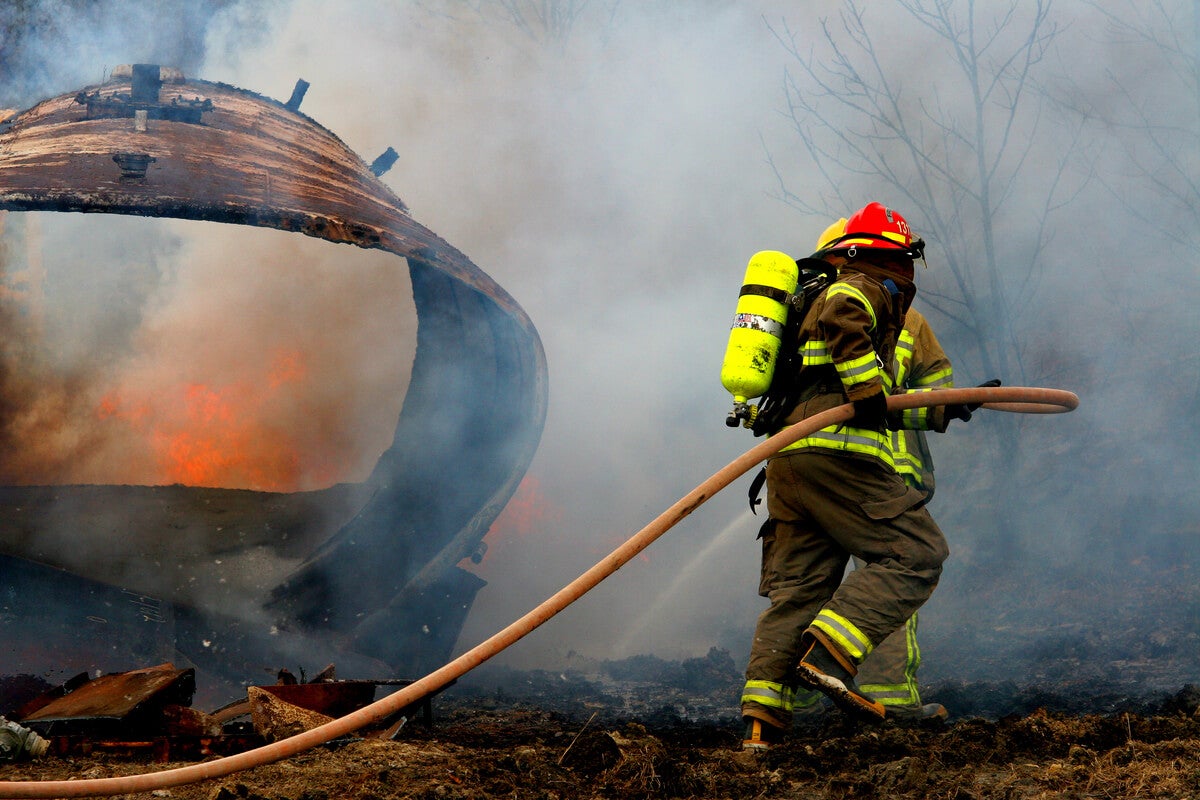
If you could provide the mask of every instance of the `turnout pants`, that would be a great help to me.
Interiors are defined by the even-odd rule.
[[[921,662],[921,654],[917,638],[919,614],[914,614],[882,642],[877,645],[860,665],[856,681],[861,691],[883,705],[890,707],[920,707],[921,699],[916,674]],[[861,568],[864,564],[855,557],[855,568]]]
[[[795,686],[794,669],[800,657],[801,637],[810,624],[825,633],[857,664],[894,631],[901,627],[932,594],[949,551],[943,534],[924,507],[925,494],[907,486],[892,468],[875,458],[808,448],[771,459],[767,467],[768,521],[761,534],[763,550],[759,592],[771,602],[758,619],[747,670],[747,686],[742,713],[785,726],[790,725]],[[861,558],[864,566],[843,577],[850,556]]]

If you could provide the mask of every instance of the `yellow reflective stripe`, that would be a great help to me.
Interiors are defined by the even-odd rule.
[[[794,706],[794,690],[780,683],[757,680],[750,680],[745,683],[741,700],[742,703],[752,702],[770,708],[777,708],[790,713]]]
[[[802,346],[800,350],[803,365],[808,366],[832,363],[826,342],[822,340],[808,340]]]
[[[806,709],[821,703],[824,697],[823,693],[816,690],[804,689],[800,689],[794,693],[794,710]]]
[[[907,409],[903,410],[900,415],[902,426],[907,429],[924,430],[929,430],[930,410],[927,406],[922,408]],[[933,388],[918,388],[905,391],[905,394],[912,394],[933,391]]]
[[[896,348],[897,358],[901,358],[905,355],[911,356],[915,350],[915,340],[913,334],[907,328],[903,328],[898,338]]]
[[[826,446],[834,446],[838,448],[866,452],[871,452],[877,449],[886,451],[890,449],[882,432],[867,429],[844,427],[840,429],[822,429],[805,438]]]
[[[826,291],[826,298],[837,295],[845,295],[853,298],[859,301],[868,312],[871,318],[871,324],[870,329],[873,330],[877,326],[877,321],[874,308],[863,293],[856,288],[844,283],[838,282],[831,285]]]
[[[920,651],[916,636],[917,628],[917,619],[915,614],[906,621],[904,628],[905,632],[906,654],[904,673],[905,682],[893,684],[860,684],[859,688],[866,695],[886,706],[921,706],[921,700],[916,677],[916,673],[921,661]]]
[[[920,476],[924,474],[924,465],[918,455],[908,450],[906,446],[906,438],[903,431],[890,431],[892,456],[894,469],[902,476],[911,476],[918,485]]]
[[[953,383],[953,370],[951,366],[945,369],[925,375],[911,388],[931,388],[950,387]]]
[[[907,381],[907,377],[912,358],[914,354],[912,350],[904,351],[902,347],[902,343],[898,342],[896,351],[894,357],[894,362],[895,384],[901,386],[905,386]]]
[[[916,612],[905,622],[907,659],[905,674],[909,683],[915,703],[919,705],[920,701],[916,678],[916,673],[921,663],[921,656],[920,649],[917,639],[917,629],[918,625]]]
[[[779,451],[784,452],[810,447],[857,453],[878,458],[886,464],[894,467],[892,452],[886,436],[881,432],[865,429],[846,427],[831,426],[800,439]]]
[[[904,706],[913,705],[909,687],[905,684],[860,684],[859,688],[861,692],[885,706]]]
[[[851,360],[843,362],[835,362],[834,365],[843,384],[849,386],[869,381],[880,377],[882,372],[876,354],[872,352]]]
[[[812,625],[820,629],[837,643],[855,662],[861,662],[874,648],[872,642],[847,619],[838,614],[827,609],[822,609],[814,620]]]

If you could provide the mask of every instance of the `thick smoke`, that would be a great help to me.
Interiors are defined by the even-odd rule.
[[[489,582],[461,641],[465,646],[527,610],[647,522],[749,442],[723,426],[725,401],[716,378],[735,294],[749,254],[764,247],[797,250],[796,224],[788,210],[765,197],[759,133],[775,124],[776,58],[745,68],[746,41],[765,53],[772,45],[756,11],[715,4],[699,23],[667,8],[582,21],[564,47],[535,47],[519,32],[456,6],[440,18],[414,6],[398,12],[363,6],[375,24],[345,39],[321,36],[336,25],[342,11],[318,4],[297,4],[267,48],[246,50],[236,60],[206,65],[206,77],[254,87],[276,96],[287,92],[298,76],[312,82],[304,111],[338,131],[353,149],[369,155],[394,145],[401,157],[385,177],[422,221],[457,245],[514,294],[534,319],[546,346],[551,378],[549,419],[527,486],[516,502],[541,499],[530,526],[496,528],[480,572]],[[639,559],[524,647],[533,660],[571,646],[572,630],[587,629],[587,639],[636,652],[671,637],[666,654],[680,654],[753,617],[756,599],[750,582],[730,579],[720,592],[663,594],[677,568],[705,549],[709,538],[743,516],[743,502],[732,494],[713,503],[704,520]],[[690,619],[628,637],[629,622],[652,603],[678,618],[680,600]],[[756,558],[753,521],[743,520],[725,538],[751,576]],[[374,52],[387,52],[387,69],[380,68]],[[320,40],[321,70],[311,59]],[[710,580],[697,564],[694,581]]]
[[[415,322],[407,274],[390,254],[318,242],[276,231],[212,224],[57,214],[11,215],[10,229],[22,228],[6,259],[14,287],[4,310],[5,459],[0,469],[3,484],[113,483],[218,486],[284,491],[311,489],[365,478],[390,440],[405,389],[415,341]],[[32,260],[42,278],[29,280]]]
[[[840,3],[711,2],[683,9],[664,3],[603,4],[548,44],[464,3],[357,3],[352,8],[311,0],[276,6],[228,5],[206,29],[205,60],[188,71],[283,99],[299,77],[312,82],[303,109],[368,160],[392,145],[401,156],[385,179],[410,206],[413,216],[458,246],[518,299],[541,332],[550,366],[550,411],[540,448],[522,489],[487,539],[491,549],[477,571],[487,579],[459,646],[469,647],[553,593],[754,441],[722,424],[729,401],[717,377],[745,261],[758,249],[806,254],[829,219],[801,214],[778,199],[769,152],[795,192],[827,197],[821,171],[803,158],[783,110],[786,55],[765,23],[785,19],[807,44],[819,42],[818,20],[836,14]],[[1179,77],[1154,62],[1154,51],[1117,41],[1094,7],[1081,1],[1053,5],[1065,32],[1041,69],[1050,104],[1037,126],[1008,133],[1029,140],[1028,175],[1049,169],[1065,130],[1082,131],[1072,177],[1086,189],[1053,214],[1044,267],[1021,313],[1023,374],[1001,376],[1007,383],[1055,386],[1079,392],[1083,404],[1073,415],[1017,419],[1005,430],[1021,442],[1014,474],[997,474],[991,451],[993,411],[934,440],[939,480],[933,508],[955,551],[923,620],[934,639],[972,634],[1002,642],[1008,630],[1052,630],[1048,616],[1087,617],[1085,607],[1049,609],[1023,593],[970,598],[971,578],[984,573],[1023,576],[1058,569],[1064,585],[1134,563],[1149,576],[1171,559],[1194,558],[1198,510],[1189,483],[1197,467],[1197,280],[1186,249],[1157,232],[1196,229],[1175,205],[1157,205],[1154,179],[1131,155],[1150,156],[1129,107],[1108,107],[1082,121],[1063,99],[1113,104],[1110,78],[1120,79],[1134,98],[1170,100],[1141,90]],[[758,518],[745,507],[745,479],[714,499],[583,600],[502,657],[520,665],[550,665],[572,649],[603,659],[650,652],[666,657],[700,654],[716,643],[742,654],[761,601],[756,595]],[[880,34],[889,68],[910,98],[953,116],[969,110],[945,81],[940,42],[912,20]],[[1022,201],[1020,182],[999,231],[1012,243],[1031,238],[1044,210]],[[981,381],[966,337],[931,314],[964,384]],[[1197,130],[1194,83],[1189,103],[1156,103],[1154,125]],[[875,198],[909,211],[881,186],[842,175],[844,197],[859,205]],[[203,288],[187,282],[187,297],[204,310]],[[63,91],[89,80],[66,74],[53,87]],[[929,273],[939,270],[939,242],[930,240]],[[162,304],[139,323],[174,318]],[[140,52],[114,52],[113,61],[149,60]],[[1101,53],[1110,69],[1097,69],[1083,54]]]
[[[116,65],[140,62],[171,64],[189,72],[200,64],[206,53],[206,36],[209,28],[222,28],[226,46],[234,47],[252,43],[271,30],[259,12],[268,6],[260,2],[235,4],[228,0],[209,0],[203,3],[173,0],[150,3],[128,3],[121,0],[7,0],[0,14],[0,107],[24,107],[48,95],[103,81]]]
[[[119,217],[39,214],[6,214],[1,266],[4,276],[0,321],[1,484],[108,483],[208,485],[277,490],[311,489],[366,478],[390,438],[407,383],[416,335],[407,273],[392,256],[270,231],[233,226]],[[217,55],[252,44],[271,32],[262,3],[222,3],[139,6],[120,3],[16,2],[4,6],[0,66],[0,107],[22,108],[52,94],[99,82],[119,63],[158,62],[198,74],[212,36]]]

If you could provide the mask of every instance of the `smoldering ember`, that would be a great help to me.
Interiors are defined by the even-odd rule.
[[[521,304],[464,254],[413,218],[405,204],[380,179],[399,156],[392,148],[367,161],[301,110],[309,83],[301,78],[287,100],[192,77],[171,66],[138,63],[114,68],[106,80],[0,116],[0,232],[15,241],[0,267],[37,271],[38,211],[154,217],[270,229],[383,253],[407,267],[418,322],[411,372],[391,441],[364,480],[299,491],[219,488],[181,478],[155,485],[41,482],[0,486],[0,620],[5,642],[0,652],[0,796],[74,796],[69,784],[123,797],[289,800],[329,798],[860,797],[1196,797],[1200,790],[1200,689],[1196,689],[1195,547],[1166,568],[1143,552],[1115,553],[1107,571],[1065,573],[1050,563],[1016,573],[973,562],[938,592],[953,618],[922,629],[923,693],[950,709],[950,719],[865,725],[824,704],[798,719],[779,745],[759,754],[741,750],[744,655],[715,640],[706,655],[672,660],[651,655],[611,658],[573,651],[537,670],[486,663],[342,734],[245,768],[155,784],[143,776],[222,764],[222,758],[278,747],[401,693],[452,659],[483,580],[465,566],[485,558],[485,535],[515,494],[534,457],[548,415],[548,366],[540,334]],[[1033,593],[1053,612],[1040,626],[1027,624],[1021,602]],[[11,362],[0,363],[0,401],[23,385]],[[21,321],[0,305],[1,335],[19,332]],[[29,296],[14,291],[0,300],[19,307]],[[1169,535],[1157,545],[1177,555]]]

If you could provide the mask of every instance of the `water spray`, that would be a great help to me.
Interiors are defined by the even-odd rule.
[[[526,636],[600,583],[730,483],[783,448],[827,426],[847,422],[855,415],[849,402],[796,423],[755,446],[719,470],[585,572],[522,617],[462,655],[406,687],[352,713],[289,738],[231,756],[178,768],[130,776],[66,781],[0,781],[0,798],[59,798],[115,795],[145,792],[218,778],[288,758],[377,722],[444,687]],[[978,404],[993,410],[1021,413],[1064,413],[1076,409],[1080,399],[1066,390],[1026,387],[970,387],[906,394],[888,398],[889,411],[950,404]]]

